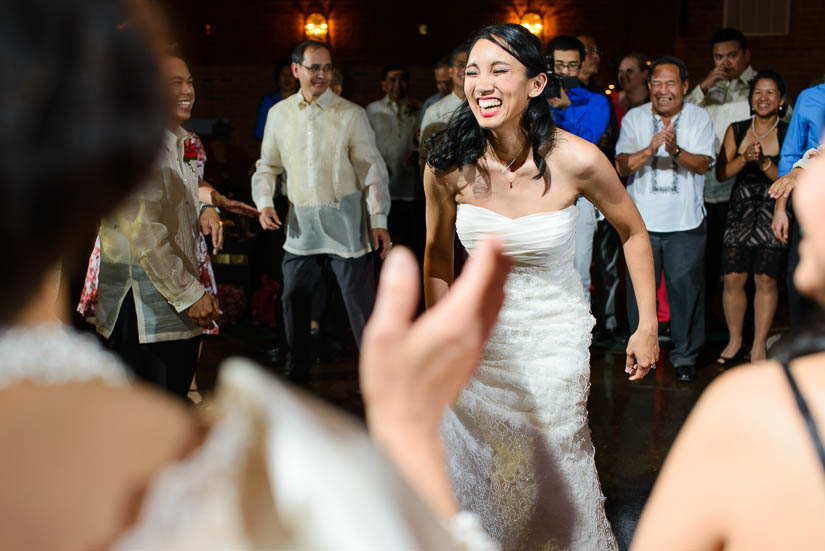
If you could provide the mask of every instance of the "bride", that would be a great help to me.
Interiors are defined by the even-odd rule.
[[[626,370],[634,381],[647,375],[658,356],[653,263],[649,238],[639,214],[607,159],[593,145],[555,127],[542,92],[548,79],[539,40],[520,26],[509,24],[484,27],[472,40],[465,77],[466,102],[456,111],[448,127],[439,135],[423,179],[427,198],[427,246],[425,258],[425,289],[428,308],[440,300],[453,282],[453,249],[454,231],[471,254],[484,237],[498,236],[514,264],[506,285],[506,298],[477,373],[444,418],[441,431],[447,449],[449,475],[461,507],[480,514],[485,530],[506,549],[615,549],[617,545],[604,510],[587,419],[590,332],[594,322],[573,263],[578,196],[583,195],[605,214],[621,236],[642,320],[627,346]]]

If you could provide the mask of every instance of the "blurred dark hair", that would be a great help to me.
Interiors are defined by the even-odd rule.
[[[687,82],[689,77],[688,69],[684,62],[680,59],[674,56],[664,56],[653,61],[649,67],[648,82],[652,78],[656,67],[668,64],[677,66],[682,83]]]
[[[771,70],[763,70],[756,75],[750,83],[749,90],[749,107],[752,106],[753,97],[754,92],[757,82],[762,79],[771,79],[776,85],[781,98],[785,98],[787,91],[787,83],[781,75],[775,71]],[[787,102],[779,106],[777,113],[780,118],[784,116],[787,111]],[[753,115],[753,109],[751,108],[751,112]]]
[[[448,60],[450,68],[455,64],[456,58],[462,53],[468,55],[471,48],[470,42],[465,42],[454,48],[450,54]]]
[[[333,57],[331,48],[325,43],[313,40],[307,40],[297,45],[293,50],[291,54],[291,62],[295,63],[302,64],[306,50],[310,48],[321,48],[328,51],[331,59]]]
[[[384,66],[381,70],[381,82],[385,81],[387,77],[389,72],[398,71],[403,71],[403,79],[408,82],[410,77],[407,67],[399,63],[395,63]]]
[[[291,72],[291,60],[287,61],[280,61],[274,66],[273,75],[276,85],[279,79],[281,70],[285,67],[290,67]]]
[[[108,0],[5,0],[0,3],[0,210],[0,225],[6,258],[0,277],[4,298],[0,307],[0,323],[8,323],[38,289],[46,270],[79,251],[86,236],[77,230],[79,225],[98,220],[112,210],[148,172],[158,154],[168,113],[151,40],[133,24],[122,25],[132,16],[121,3]]]
[[[484,153],[489,141],[489,135],[478,123],[466,99],[452,116],[446,128],[434,136],[434,147],[427,162],[438,172],[445,172],[457,167],[459,171],[464,165],[474,165]],[[496,44],[509,53],[525,66],[528,78],[534,78],[539,74],[547,71],[547,64],[543,55],[540,40],[521,25],[513,24],[501,24],[484,27],[474,35],[469,44],[470,49],[480,40],[487,40]],[[544,157],[554,146],[555,126],[544,96],[540,94],[530,100],[522,119],[522,128],[532,146],[533,159],[538,169],[535,179],[542,179],[547,168]],[[545,190],[549,189],[549,180]]]
[[[584,45],[576,36],[568,35],[561,35],[552,39],[547,46],[546,53],[551,60],[551,65],[554,60],[553,55],[554,51],[578,51],[580,55],[580,61],[583,62],[586,56],[586,49]]]
[[[451,64],[450,63],[450,58],[449,56],[445,56],[441,58],[433,65],[433,70],[435,70],[446,67],[449,68]]]
[[[742,50],[747,49],[747,43],[744,34],[736,28],[728,27],[729,28],[724,28],[716,32],[711,39],[711,47],[718,43],[725,42],[734,41],[738,42]]]

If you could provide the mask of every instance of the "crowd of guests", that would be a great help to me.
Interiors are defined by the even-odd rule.
[[[596,82],[602,55],[595,38],[584,34],[556,36],[547,46],[548,69],[558,77],[554,95],[546,95],[556,126],[597,145],[614,165],[645,221],[654,249],[660,318],[673,341],[669,359],[681,381],[694,380],[699,356],[705,345],[711,301],[720,294],[729,337],[716,362],[721,368],[766,357],[768,339],[779,300],[779,283],[786,280],[790,324],[797,328],[817,310],[794,287],[791,275],[796,264],[798,236],[783,196],[778,201],[767,192],[773,182],[786,175],[807,150],[818,145],[822,129],[821,84],[801,93],[795,117],[785,79],[774,70],[755,71],[744,34],[730,27],[717,32],[708,44],[714,67],[705,77],[692,77],[682,61],[669,55],[655,60],[635,51],[620,58],[617,89],[605,89]],[[391,209],[386,223],[393,243],[407,245],[422,261],[426,244],[425,205],[421,180],[433,136],[440,131],[465,99],[463,82],[467,56],[466,45],[459,45],[432,67],[436,92],[422,103],[408,96],[409,72],[402,64],[388,65],[381,72],[381,86],[386,96],[366,106],[367,120],[387,170]],[[637,325],[634,294],[624,269],[619,235],[583,196],[577,202],[580,213],[577,228],[576,266],[597,321],[596,341],[622,346]],[[292,93],[296,81],[281,81],[286,63],[277,68],[282,94]],[[264,114],[277,94],[263,99],[256,128],[261,129]],[[753,330],[744,327],[750,293],[753,298]],[[300,63],[293,76],[301,79]],[[753,291],[749,293],[748,281],[753,279]]]
[[[364,110],[332,92],[332,53],[323,43],[304,43],[295,49],[290,68],[300,87],[268,109],[252,189],[257,209],[234,202],[211,189],[198,174],[199,154],[184,126],[196,97],[186,61],[164,49],[146,9],[102,0],[13,0],[0,4],[0,121],[1,224],[14,262],[0,275],[7,296],[0,311],[0,441],[2,447],[0,535],[12,548],[365,548],[497,549],[472,516],[460,512],[445,477],[444,452],[437,436],[439,417],[471,376],[503,299],[509,262],[494,241],[481,246],[461,276],[427,317],[415,321],[418,273],[412,255],[402,250],[388,256],[376,295],[370,251],[386,257],[393,245],[392,214],[395,203],[418,201],[400,176],[414,172],[430,126],[448,119],[468,60],[466,48],[453,52],[446,68],[454,87],[419,118],[405,97],[405,68],[391,65],[382,75],[386,97]],[[719,361],[735,360],[742,344],[743,273],[756,275],[754,359],[762,358],[788,242],[793,289],[825,304],[824,160],[817,152],[825,123],[825,84],[801,92],[788,126],[781,121],[788,91],[776,72],[752,70],[742,34],[727,28],[713,38],[714,70],[689,94],[688,70],[678,58],[664,57],[648,63],[635,53],[622,60],[624,92],[608,99],[587,88],[601,54],[590,37],[556,39],[547,55],[558,79],[547,100],[562,127],[602,130],[588,136],[613,159],[650,232],[658,281],[663,276],[674,322],[672,362],[688,381],[703,340],[707,243],[719,240],[730,341]],[[815,333],[786,347],[779,361],[725,374],[703,396],[669,458],[642,518],[634,549],[810,548],[819,544],[818,522],[825,510],[825,453],[817,427],[823,420],[822,338]],[[300,381],[310,358],[311,298],[323,270],[331,270],[343,292],[355,339],[364,346],[360,366],[371,441],[340,415],[288,389],[242,360],[225,366],[216,410],[205,416],[142,384],[129,384],[129,372],[183,397],[188,390],[201,332],[220,322],[221,310],[198,266],[203,233],[212,237],[213,253],[222,246],[218,209],[258,217],[264,229],[286,228],[284,311],[290,350],[287,374]],[[89,218],[101,219],[95,322],[121,360],[56,321],[65,317],[60,281],[62,259],[85,245],[75,228]],[[599,240],[596,212],[580,245],[613,281],[620,280],[614,253]],[[271,203],[278,188],[288,196],[290,210],[283,222]],[[646,71],[650,102],[642,101],[639,82]],[[709,204],[723,214],[713,235]],[[793,300],[792,319],[804,314],[805,302]],[[326,159],[310,155],[321,146],[335,153]],[[419,206],[399,210],[411,219],[421,215]],[[612,303],[595,307],[618,317]]]
[[[264,230],[285,230],[282,297],[287,375],[295,382],[304,382],[319,351],[319,326],[332,291],[339,288],[356,345],[375,301],[374,250],[383,258],[394,243],[409,247],[423,265],[428,238],[422,175],[434,140],[463,102],[467,44],[460,44],[432,67],[436,92],[422,103],[408,96],[410,73],[402,63],[383,67],[379,84],[385,96],[362,108],[342,98],[343,78],[326,43],[307,41],[295,48],[291,60],[274,67],[278,91],[262,98],[254,130],[262,149],[252,180],[253,207],[224,197],[202,179],[205,156],[197,136],[182,129],[192,112],[196,94],[186,61],[172,55],[175,140],[166,144],[170,155],[181,149],[184,163],[167,160],[189,188],[188,194],[169,189],[124,208],[102,225],[79,308],[129,361],[135,372],[181,394],[194,373],[201,331],[217,331],[220,314],[203,234],[221,232],[215,207],[258,218]],[[818,144],[822,131],[822,84],[800,92],[797,109],[792,111],[786,81],[776,71],[753,69],[746,39],[739,30],[727,28],[716,33],[709,44],[714,66],[706,77],[692,79],[683,61],[670,55],[654,60],[637,51],[620,58],[617,89],[605,89],[596,82],[602,54],[595,39],[585,34],[556,36],[545,47],[550,82],[544,95],[556,126],[598,146],[615,167],[644,221],[653,246],[659,320],[666,321],[673,346],[668,357],[681,381],[693,381],[707,334],[708,305],[720,290],[729,337],[716,362],[723,370],[745,359],[763,360],[779,298],[779,282],[786,279],[790,322],[798,328],[817,308],[799,295],[790,276],[798,260],[799,230],[784,193],[769,194],[773,181],[784,190],[794,163]],[[623,346],[638,324],[635,296],[622,258],[621,237],[587,199],[579,197],[575,264],[597,322],[596,341]],[[182,210],[156,198],[177,197],[200,215],[200,225],[183,224]],[[751,275],[753,280],[753,338],[745,324]],[[288,211],[283,222],[273,206],[279,192],[288,200]],[[189,366],[175,382],[165,366],[179,363]],[[456,244],[456,271],[460,271],[464,251]],[[316,155],[319,150],[339,151],[333,155]]]

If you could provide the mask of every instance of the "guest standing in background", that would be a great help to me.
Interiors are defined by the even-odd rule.
[[[252,196],[261,213],[259,220],[265,230],[277,230],[283,225],[273,206],[277,175],[286,171],[289,175],[284,191],[289,202],[282,268],[284,280],[282,300],[285,334],[289,348],[286,364],[286,376],[297,382],[305,382],[314,358],[310,333],[311,299],[323,269],[331,269],[340,288],[356,343],[360,346],[363,330],[372,309],[376,293],[372,251],[380,250],[384,257],[392,245],[386,226],[390,205],[387,168],[378,150],[364,109],[335,94],[329,89],[333,68],[331,51],[326,43],[306,41],[296,47],[292,55],[292,72],[302,85],[299,92],[269,110],[261,151],[252,180]]]
[[[274,74],[278,90],[275,92],[264,96],[261,101],[256,119],[255,132],[255,139],[260,142],[263,138],[264,128],[268,111],[273,105],[297,92],[299,85],[298,81],[293,76],[291,71],[290,62],[286,61],[280,63],[275,67]]]
[[[721,271],[724,277],[723,306],[730,339],[717,360],[718,366],[728,367],[746,356],[742,338],[743,326],[747,302],[745,287],[749,275],[753,273],[755,285],[754,308],[754,336],[750,354],[751,361],[763,360],[766,356],[766,342],[778,301],[777,281],[785,267],[787,246],[775,237],[771,230],[774,202],[768,194],[771,183],[776,179],[780,150],[788,125],[779,118],[784,114],[787,88],[783,78],[774,71],[764,71],[757,74],[751,85],[750,100],[753,117],[730,125],[726,131],[716,170],[717,180],[722,181],[735,177],[730,200],[723,240]]]
[[[387,166],[389,177],[389,188],[392,204],[388,224],[389,231],[394,243],[403,245],[411,249],[421,263],[423,258],[426,235],[424,193],[418,169],[418,151],[415,143],[418,109],[408,96],[409,72],[404,65],[396,64],[383,67],[381,85],[385,94],[383,98],[369,104],[366,108],[367,117],[375,134],[377,146]]]
[[[796,163],[802,159],[805,152],[818,147],[825,136],[825,84],[820,84],[802,91],[797,98],[795,109],[782,147],[778,169],[778,177],[789,176]],[[798,248],[801,237],[799,225],[792,213],[792,200],[787,196],[777,197],[774,216],[776,225],[777,218],[785,220],[785,230],[777,232],[789,241],[787,276],[788,303],[791,326],[795,328],[802,328],[819,309],[816,303],[798,293],[792,275],[799,262]]]

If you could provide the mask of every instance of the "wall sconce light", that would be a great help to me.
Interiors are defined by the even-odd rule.
[[[328,30],[328,24],[324,15],[316,12],[307,16],[305,26],[305,32],[308,39],[324,42],[327,40]]]
[[[541,39],[543,30],[543,21],[541,15],[534,12],[526,12],[521,18],[520,24],[533,34]]]

